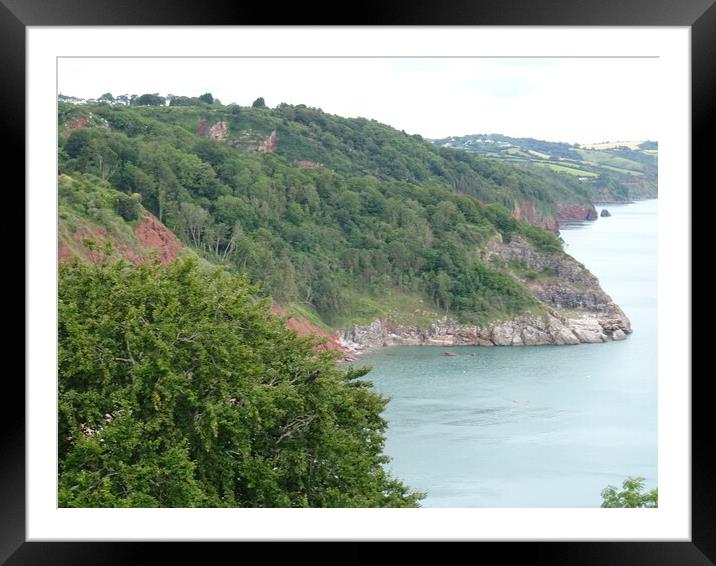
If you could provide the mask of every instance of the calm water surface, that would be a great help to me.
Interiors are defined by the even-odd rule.
[[[657,486],[657,200],[625,205],[606,205],[613,216],[561,229],[567,252],[586,265],[631,320],[634,331],[625,341],[569,346],[507,347],[451,347],[459,356],[443,357],[444,347],[392,347],[361,357],[358,363],[374,366],[369,376],[378,391],[392,399],[384,414],[389,423],[385,452],[394,459],[388,466],[392,473],[415,489],[428,492],[424,507],[598,507],[601,502],[600,492],[607,484],[620,485],[625,476],[643,475],[649,488]]]

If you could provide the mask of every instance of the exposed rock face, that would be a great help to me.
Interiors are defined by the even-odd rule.
[[[107,120],[90,112],[88,117],[79,117],[65,123],[62,131],[64,136],[68,136],[73,131],[80,128],[91,127],[95,127],[107,130],[111,129]]]
[[[312,336],[318,339],[327,338],[327,341],[316,348],[319,350],[333,350],[342,354],[344,360],[349,360],[353,359],[353,351],[351,347],[343,342],[338,332],[333,333],[329,333],[304,318],[289,317],[286,321],[286,327],[295,332],[301,336]],[[274,303],[271,307],[271,313],[277,316],[284,317],[288,317],[288,311],[284,308]]]
[[[300,168],[304,168],[317,169],[323,166],[321,165],[323,164],[312,161],[306,160],[297,160],[293,162],[296,167]]]
[[[513,211],[513,217],[518,220],[522,220],[532,224],[557,233],[561,221],[572,221],[593,220],[597,220],[597,212],[593,205],[589,204],[576,204],[560,203],[554,215],[545,217],[537,211],[533,202],[528,200],[516,202]]]
[[[226,122],[222,121],[217,122],[210,125],[208,121],[204,118],[202,118],[197,129],[197,135],[204,136],[212,140],[222,141],[225,140],[228,134],[228,126]]]
[[[270,153],[276,150],[278,146],[278,138],[276,130],[271,132],[268,138],[266,138],[259,146],[257,151],[262,152]]]
[[[84,117],[82,117],[70,121],[65,124],[63,131],[66,136],[72,131],[76,129],[88,126],[91,123],[89,119]]]
[[[154,254],[158,254],[160,262],[166,264],[177,258],[182,247],[182,243],[172,232],[150,213],[146,212],[144,217],[134,230],[136,241],[123,240],[117,233],[110,233],[105,227],[89,226],[75,231],[70,235],[66,229],[61,224],[58,236],[58,261],[64,261],[76,256],[82,257],[90,261],[99,261],[105,252],[82,245],[83,240],[90,239],[101,245],[105,240],[111,240],[113,249],[128,260],[135,264],[141,264]]]
[[[580,204],[560,204],[556,215],[558,221],[570,221],[593,220],[597,220],[597,213],[595,207],[590,204],[578,205]]]
[[[460,345],[507,346],[562,345],[605,342],[610,339],[622,341],[631,330],[631,323],[623,312],[600,287],[597,278],[567,254],[544,254],[521,237],[515,237],[508,243],[504,243],[498,235],[488,244],[482,259],[488,263],[497,258],[503,262],[517,262],[531,271],[552,274],[533,280],[524,281],[542,304],[543,313],[521,315],[509,320],[487,322],[483,325],[465,325],[452,318],[444,317],[436,321],[428,328],[397,324],[389,320],[375,320],[370,325],[358,326],[342,332],[343,341],[358,352],[391,345],[426,345],[449,346]]]
[[[600,215],[602,217],[610,217],[611,215],[611,213],[606,209],[602,209]]]
[[[202,118],[199,124],[196,132],[197,134],[202,136],[206,135],[207,130],[209,126],[208,121],[204,118]]]
[[[228,127],[227,122],[221,121],[214,124],[208,129],[207,135],[208,139],[220,141],[225,139],[228,133]]]
[[[538,212],[535,207],[534,202],[527,200],[516,203],[513,212],[513,217],[518,220],[522,220],[554,232],[558,232],[558,220],[554,217],[543,218]]]
[[[165,226],[154,216],[148,213],[135,229],[133,233],[138,237],[142,247],[149,250],[158,250],[161,263],[168,263],[176,259],[182,247],[182,242]]]

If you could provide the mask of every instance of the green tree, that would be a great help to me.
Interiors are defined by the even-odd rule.
[[[170,106],[191,106],[193,100],[188,97],[184,96],[173,96],[170,100]]]
[[[200,100],[208,104],[213,104],[214,102],[214,98],[212,94],[207,92],[198,97],[199,99]]]
[[[159,93],[155,93],[151,94],[144,94],[132,100],[132,104],[143,106],[161,106],[165,104],[165,98],[157,94]]]
[[[645,478],[641,477],[627,477],[622,484],[622,491],[618,491],[617,487],[610,485],[600,492],[603,500],[601,507],[606,508],[658,508],[658,487],[648,492],[643,492]]]
[[[383,469],[388,459],[383,453],[386,422],[380,415],[388,401],[374,392],[369,382],[360,379],[369,370],[337,367],[334,353],[315,350],[316,341],[299,337],[269,312],[269,301],[258,297],[256,288],[243,276],[230,275],[220,269],[204,270],[194,258],[180,259],[165,267],[152,260],[137,267],[123,260],[110,260],[111,248],[94,263],[76,260],[59,265],[59,506],[73,507],[414,507],[421,498]]]
[[[252,107],[257,108],[265,108],[266,106],[265,101],[263,97],[259,97],[252,103]]]
[[[136,220],[139,216],[141,212],[141,207],[139,203],[140,197],[139,193],[135,193],[131,196],[123,194],[118,195],[116,206],[117,211],[120,216],[126,220]]]

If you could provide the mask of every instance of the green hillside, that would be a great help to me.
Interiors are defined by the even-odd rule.
[[[114,192],[102,200],[121,210],[134,197],[203,258],[230,271],[246,272],[279,303],[314,312],[333,328],[368,321],[387,312],[404,319],[419,318],[418,311],[450,312],[465,320],[482,322],[542,308],[527,288],[508,271],[482,264],[479,251],[499,232],[506,241],[518,233],[550,253],[562,253],[560,240],[553,234],[514,219],[506,207],[515,199],[530,199],[545,210],[559,200],[581,201],[587,197],[571,190],[577,181],[556,184],[551,181],[562,176],[546,171],[534,174],[455,150],[446,150],[368,119],[349,120],[303,107],[249,108],[212,105],[177,107],[76,106],[59,104],[59,173]],[[59,200],[67,218],[101,214],[102,206],[88,206],[75,196],[73,201],[61,191]]]
[[[573,144],[540,140],[532,138],[517,138],[496,134],[476,134],[472,135],[431,140],[438,147],[459,149],[503,163],[510,163],[527,172],[532,172],[537,168],[546,168],[578,180],[588,189],[591,199],[596,202],[628,202],[635,199],[656,197],[658,190],[657,175],[657,142],[647,141],[637,145],[596,144],[589,149]]]

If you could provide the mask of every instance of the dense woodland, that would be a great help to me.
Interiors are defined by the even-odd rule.
[[[91,184],[91,178],[127,196],[118,198],[118,208],[128,221],[133,219],[133,197],[209,261],[251,275],[277,302],[303,305],[331,326],[374,315],[376,306],[396,295],[411,296],[414,301],[476,321],[532,309],[536,302],[512,277],[480,263],[477,253],[498,230],[506,239],[519,232],[545,250],[560,253],[561,243],[555,235],[513,219],[509,211],[517,200],[530,199],[547,212],[559,201],[587,201],[578,184],[545,170],[537,175],[459,151],[439,148],[419,138],[367,119],[346,119],[303,106],[281,105],[277,108],[225,106],[203,102],[194,106],[77,106],[59,103],[60,173]],[[204,124],[226,124],[226,138],[214,141],[196,132]],[[278,145],[273,152],[256,151],[256,147],[275,131]],[[66,205],[81,209],[83,194],[67,195]],[[85,126],[73,129],[66,125],[85,119]]]

